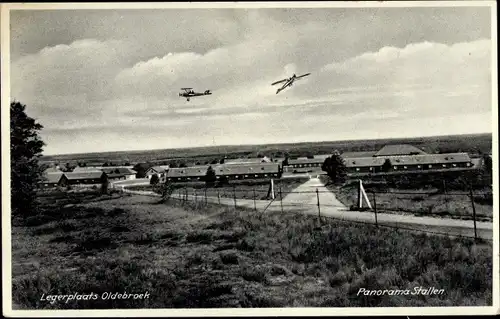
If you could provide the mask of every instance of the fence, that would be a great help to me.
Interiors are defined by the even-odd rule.
[[[367,190],[366,192],[371,208],[359,207],[359,196],[358,189],[354,189],[337,192],[335,196],[330,190],[323,186],[312,187],[308,189],[296,189],[297,185],[277,183],[273,193],[269,190],[269,185],[229,185],[221,187],[193,186],[184,186],[176,188],[170,196],[174,199],[184,202],[191,201],[207,204],[217,204],[235,207],[243,207],[262,212],[271,211],[281,212],[298,211],[304,213],[317,215],[321,224],[323,218],[338,218],[351,221],[379,226],[420,231],[437,234],[451,234],[439,230],[450,228],[464,228],[458,236],[488,239],[478,233],[490,232],[491,228],[484,226],[492,221],[492,216],[492,194],[488,192],[474,192],[471,187],[468,192],[451,192],[435,190],[427,191],[381,191]],[[138,191],[123,189],[124,192],[159,197],[159,193],[144,190]],[[406,227],[401,225],[412,225],[414,228]],[[433,228],[439,229],[433,232]]]

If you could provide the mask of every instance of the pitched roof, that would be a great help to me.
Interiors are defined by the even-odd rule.
[[[259,173],[262,174],[267,174],[278,173],[280,165],[279,163],[269,163],[248,163],[238,164],[234,163],[229,165],[223,164],[216,165],[197,166],[182,168],[174,168],[170,169],[167,173],[167,177],[200,177],[205,176],[208,168],[210,166],[214,169],[217,175],[246,175]]]
[[[399,156],[375,157],[349,158],[344,159],[346,167],[359,167],[382,166],[387,158],[390,160],[392,165],[407,165],[430,164],[444,164],[449,163],[470,162],[470,156],[466,153],[449,153],[447,154],[429,154],[421,155]]]
[[[82,172],[95,171],[102,170],[101,167],[94,167],[90,166],[80,167],[78,166],[74,168],[72,172]]]
[[[169,165],[160,165],[158,166],[153,166],[149,168],[146,172],[151,171],[159,172],[163,172],[169,169]]]
[[[327,158],[332,156],[332,154],[317,154],[319,155],[314,155],[314,158],[317,159],[321,159],[325,160]]]
[[[411,145],[405,144],[397,144],[395,145],[387,145],[374,154],[376,156],[390,156],[403,155],[422,154],[426,154],[425,152]]]
[[[315,157],[316,158],[305,158],[289,159],[288,164],[291,165],[305,164],[320,163],[320,164],[324,163],[324,162],[326,158],[320,157],[319,158]]]
[[[201,166],[195,166],[180,168],[170,168],[167,172],[167,177],[198,177],[205,176],[209,165],[203,165]],[[215,169],[214,165],[212,167]]]
[[[64,174],[63,172],[50,172],[43,174],[42,181],[42,182],[46,183],[50,183],[57,184],[60,180]]]
[[[51,167],[47,168],[45,171],[44,169],[44,173],[62,173],[62,169],[61,171],[58,167]]]
[[[246,158],[230,159],[226,159],[224,160],[224,164],[236,164],[255,163],[261,163],[270,162],[270,159],[267,157],[264,157],[260,158]]]
[[[134,167],[132,166],[89,166],[80,167],[78,166],[73,169],[73,172],[77,172],[90,171],[100,170],[115,169],[131,169]]]
[[[237,164],[229,165],[225,165],[225,164],[214,167],[215,171],[216,171],[216,175],[238,175],[261,174],[269,174],[278,173],[280,165],[279,163],[252,163],[250,164],[245,164],[235,165]]]
[[[101,178],[103,174],[105,173],[99,170],[95,170],[97,171],[76,172],[72,172],[66,173],[65,174],[69,181],[70,180],[85,179],[97,179]]]
[[[103,168],[102,171],[103,171],[109,176],[114,175],[118,176],[129,175],[135,175],[136,173],[135,171],[128,168],[122,167],[113,168],[115,167],[110,167],[108,168]]]
[[[370,157],[376,154],[378,152],[376,151],[357,151],[353,152],[344,152],[340,155],[344,158],[357,158],[366,157]]]

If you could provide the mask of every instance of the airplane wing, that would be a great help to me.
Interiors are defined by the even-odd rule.
[[[187,91],[193,89],[191,88],[181,88],[181,90],[183,90]]]
[[[295,78],[298,79],[309,75],[312,73],[308,73],[297,77]]]
[[[285,82],[289,79],[282,79],[284,80],[277,81],[271,84],[272,85],[273,85]]]

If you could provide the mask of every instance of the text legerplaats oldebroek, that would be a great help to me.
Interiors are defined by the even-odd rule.
[[[121,292],[123,293],[115,292],[106,292],[99,294],[91,292],[87,294],[82,294],[78,293],[62,295],[50,295],[42,294],[41,301],[46,301],[52,304],[58,302],[62,302],[67,303],[71,301],[78,301],[82,300],[86,301],[97,300],[134,300],[149,299],[150,295],[149,292],[141,293],[133,293]]]

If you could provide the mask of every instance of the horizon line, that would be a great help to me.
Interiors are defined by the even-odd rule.
[[[46,157],[53,157],[71,155],[87,155],[103,153],[138,152],[167,150],[186,149],[208,148],[225,147],[248,146],[280,145],[293,144],[318,143],[339,142],[362,141],[360,140],[371,141],[397,139],[434,138],[454,136],[481,135],[486,135],[490,134],[493,135],[493,132],[484,132],[482,133],[467,133],[453,134],[421,136],[392,137],[390,138],[365,138],[353,139],[333,140],[311,141],[289,142],[268,143],[258,144],[243,144],[211,145],[201,146],[183,147],[165,148],[143,149],[126,150],[112,151],[101,151],[78,153],[61,153],[53,154],[41,155],[41,158]]]

